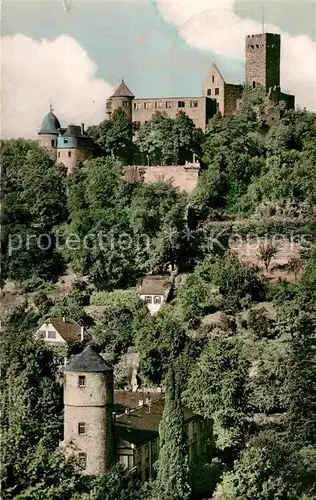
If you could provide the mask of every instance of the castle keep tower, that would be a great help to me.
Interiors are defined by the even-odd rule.
[[[132,120],[132,105],[134,98],[133,94],[126,85],[123,79],[119,85],[116,89],[112,96],[106,101],[106,113],[108,118],[111,118],[113,112],[120,108],[124,111],[130,120]]]
[[[253,87],[259,85],[263,86],[266,90],[276,87],[280,87],[280,64],[281,42],[281,38],[279,34],[263,33],[252,35],[246,36],[246,83]]]
[[[113,461],[113,449],[114,445],[112,416],[113,398],[113,369],[106,363],[102,357],[88,345],[79,355],[75,356],[72,360],[64,369],[64,447],[71,443],[77,448],[72,453],[76,454],[82,469],[82,473],[88,475],[101,475],[106,471]]]

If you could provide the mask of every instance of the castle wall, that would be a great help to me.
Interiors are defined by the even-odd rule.
[[[176,97],[174,98],[160,98],[154,99],[150,98],[146,99],[134,99],[133,103],[132,116],[132,121],[142,124],[151,120],[153,115],[158,111],[165,113],[168,117],[175,118],[180,110],[184,112],[194,121],[195,126],[205,131],[206,125],[211,116],[214,114],[208,105],[206,97]]]
[[[237,101],[241,98],[243,90],[243,86],[241,85],[229,84],[225,83],[224,86],[224,115],[227,116],[232,116],[236,114],[237,106]]]
[[[70,148],[64,148],[58,149],[57,156],[57,164],[63,164],[67,170],[68,175],[72,174],[86,159],[91,158],[93,154],[92,150],[88,149]]]
[[[199,164],[193,164],[189,163],[185,165],[159,166],[128,166],[124,167],[124,176],[125,180],[148,183],[161,182],[165,182],[171,186],[185,192],[190,193],[194,190],[197,184],[200,171],[200,167]]]
[[[56,160],[57,156],[57,147],[56,149],[57,143],[57,138],[55,135],[45,134],[39,134],[38,137],[38,141],[41,147],[46,150],[51,159]]]

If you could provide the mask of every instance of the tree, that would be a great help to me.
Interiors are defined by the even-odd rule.
[[[88,134],[92,137],[101,150],[101,154],[113,157],[129,164],[131,163],[135,150],[132,139],[133,135],[133,129],[132,122],[122,109],[116,109],[113,113],[110,119],[102,122],[98,125],[92,126],[87,129]]]
[[[259,245],[259,249],[258,258],[264,263],[266,270],[267,272],[272,259],[276,256],[277,252],[277,248],[273,245],[271,241],[270,240],[267,244],[262,243]]]
[[[224,339],[213,339],[211,343],[207,344],[199,359],[195,364],[189,378],[187,388],[183,394],[184,402],[196,413],[213,422],[213,430],[216,446],[221,449],[229,448],[238,449],[242,445],[246,423],[247,400],[246,395],[246,382],[248,374],[249,362],[243,355],[243,346],[241,341],[222,338]]]
[[[181,407],[180,393],[177,384],[174,371],[171,364],[168,373],[166,383],[166,390],[165,405],[161,422],[159,427],[160,447],[156,485],[157,490],[159,494],[159,499],[164,500],[184,500],[189,498],[190,488],[188,482],[189,473],[188,460],[188,453],[185,432],[183,415]]]

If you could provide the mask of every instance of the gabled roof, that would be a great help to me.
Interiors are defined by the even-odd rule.
[[[149,407],[148,404],[130,411],[129,414],[125,413],[121,415],[117,416],[116,423],[117,426],[121,425],[130,429],[144,430],[159,433],[159,425],[162,418],[165,402],[163,394],[160,399],[152,402]],[[196,418],[202,419],[203,418],[195,414],[185,406],[182,409],[185,423]]]
[[[73,342],[81,340],[81,336],[82,328],[79,324],[72,320],[65,317],[58,317],[54,318],[50,318],[46,320],[46,323],[50,323],[56,330],[63,339],[69,344],[73,343]],[[84,340],[91,338],[83,328],[83,336]]]
[[[114,92],[111,97],[134,97],[133,93],[130,90],[126,85],[123,79],[122,79],[121,83],[118,86]]]
[[[139,288],[140,294],[145,295],[164,295],[169,293],[171,286],[170,276],[158,276],[150,275],[141,279]]]
[[[64,367],[63,371],[76,372],[113,372],[113,368],[90,346],[87,346],[81,353],[73,357],[69,364]]]
[[[219,75],[223,82],[225,82],[225,79],[219,69],[215,63],[213,63],[211,68],[209,72],[208,71],[208,76],[215,72]]]

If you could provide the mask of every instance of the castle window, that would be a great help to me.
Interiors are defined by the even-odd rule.
[[[154,299],[154,304],[161,304],[161,297],[159,296],[155,296]]]
[[[183,101],[178,101],[178,108],[184,108],[185,106],[185,102]]]
[[[219,95],[220,91],[220,89],[219,88],[215,88],[215,95]]]
[[[64,138],[63,142],[65,143],[63,144],[67,144],[68,143],[68,139]]]
[[[80,468],[84,470],[85,468],[86,470],[87,464],[87,457],[86,453],[79,453],[79,464]]]
[[[71,157],[71,151],[68,151],[68,157]]]
[[[60,152],[58,152],[58,157],[60,157]]]
[[[207,94],[208,96],[212,94],[212,89],[207,89]]]
[[[215,76],[213,75],[212,75],[212,82],[213,84],[215,80]]]
[[[250,46],[253,51],[254,49],[254,45],[252,45]]]
[[[167,101],[166,104],[166,108],[170,109],[174,106],[173,105],[172,101]]]
[[[133,108],[136,110],[137,109],[141,109],[141,103],[139,102],[134,102],[133,104]]]
[[[79,422],[78,425],[78,434],[81,435],[85,434],[85,423],[83,422]]]
[[[254,80],[252,83],[252,87],[255,88],[256,87],[256,83]]]
[[[155,102],[155,108],[157,109],[161,109],[162,107],[162,101],[157,101],[159,102]]]
[[[144,109],[151,109],[152,105],[151,107],[152,103],[150,102],[145,102],[144,105]]]
[[[124,107],[128,107],[129,105],[129,101],[123,101],[122,106]]]
[[[78,386],[81,387],[85,387],[85,381],[86,377],[84,376],[78,376]]]
[[[194,101],[190,101],[190,107],[196,108],[197,106],[198,108],[198,101],[196,100]]]
[[[52,331],[48,330],[47,333],[47,337],[51,339],[55,339],[56,337],[56,332],[51,330]]]
[[[55,140],[51,140],[51,146],[54,147],[55,145]]]
[[[256,44],[256,48],[259,49],[259,44]]]
[[[152,303],[152,297],[150,296],[145,296],[145,303],[150,304]]]

